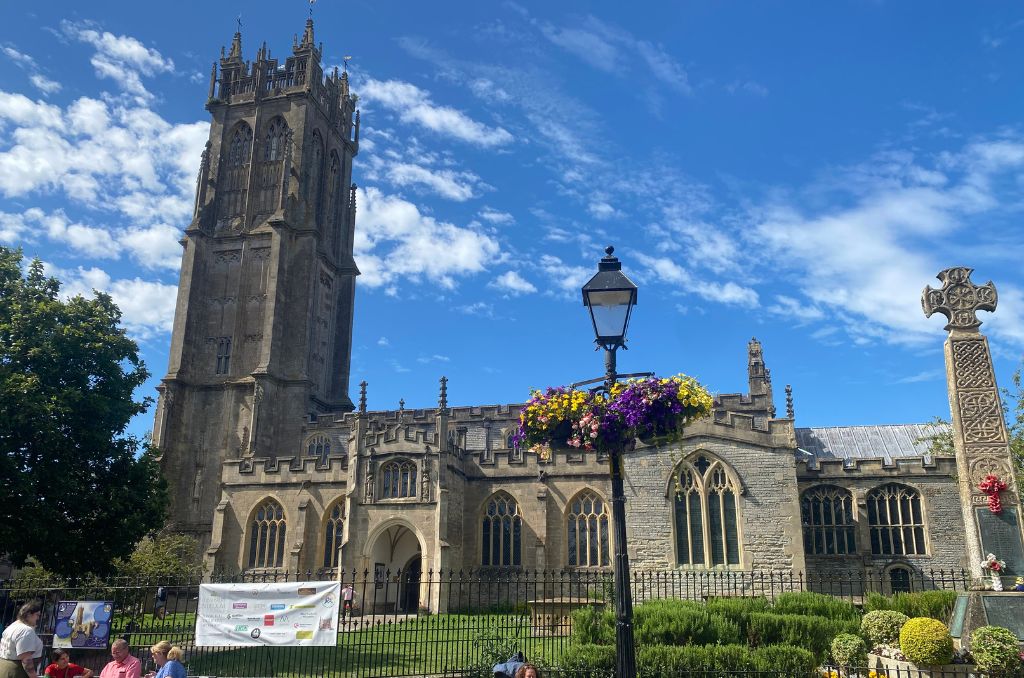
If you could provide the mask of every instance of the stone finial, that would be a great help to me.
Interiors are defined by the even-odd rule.
[[[360,414],[366,415],[367,409],[367,382],[364,380],[360,382],[359,410]]]
[[[300,47],[313,47],[314,43],[314,25],[312,17],[309,17],[306,22],[305,28]]]
[[[792,392],[792,386],[788,383],[785,387],[786,407],[786,412],[787,418],[793,420],[795,416]]]
[[[922,293],[921,304],[927,318],[937,312],[946,316],[949,321],[945,327],[946,331],[959,330],[975,331],[982,324],[975,314],[977,310],[994,311],[997,304],[997,291],[991,280],[980,286],[974,285],[969,278],[974,269],[967,267],[952,267],[942,271],[936,276],[943,284],[939,290],[926,286]]]
[[[440,379],[440,385],[439,400],[438,405],[440,409],[447,409],[448,405],[447,400],[447,385],[448,379],[443,375]]]
[[[234,34],[229,52],[227,58],[230,59],[241,60],[242,56],[241,34],[240,30]]]
[[[210,77],[208,97],[210,99],[214,98],[216,92],[217,70],[217,65],[215,61],[212,66]]]
[[[405,408],[405,403],[404,398],[399,400],[399,412],[404,412]]]

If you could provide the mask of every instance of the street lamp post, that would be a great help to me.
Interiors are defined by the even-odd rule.
[[[632,308],[637,304],[637,287],[621,271],[621,263],[613,254],[614,248],[609,246],[599,264],[599,271],[582,289],[584,305],[588,307],[595,331],[595,343],[605,351],[605,388],[610,392],[618,377],[616,369],[616,352],[619,347],[625,348],[625,337]],[[628,554],[626,544],[625,505],[623,474],[623,448],[620,444],[613,446],[609,453],[614,549],[614,598],[616,617],[616,677],[621,678],[635,678],[636,672],[632,603]]]

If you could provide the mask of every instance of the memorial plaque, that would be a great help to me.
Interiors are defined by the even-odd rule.
[[[954,608],[951,621],[949,628],[952,637],[959,638],[962,636],[967,615],[969,595],[965,593],[958,595]]]
[[[1018,638],[1024,642],[1024,593],[1017,594],[987,595],[982,599],[987,619],[989,625],[1004,627],[1015,633]]]
[[[979,527],[983,556],[992,553],[999,559],[1005,561],[1007,566],[1005,575],[1019,576],[1024,575],[1024,548],[1018,523],[1016,507],[1007,507],[999,514],[993,513],[986,508],[976,508],[976,516]]]

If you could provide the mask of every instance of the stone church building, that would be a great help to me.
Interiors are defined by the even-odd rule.
[[[272,56],[264,43],[247,62],[239,33],[214,67],[206,107],[213,121],[199,170],[194,216],[186,231],[168,371],[161,384],[153,434],[173,498],[170,528],[199,536],[211,571],[399,568],[409,570],[610,568],[612,552],[607,461],[593,454],[563,449],[546,461],[511,444],[518,404],[448,407],[445,379],[431,408],[368,411],[365,383],[355,404],[348,395],[356,269],[353,253],[356,207],[353,163],[359,149],[359,115],[346,73],[324,73],[311,19],[283,61]],[[668,569],[871,573],[896,588],[912,574],[966,565],[965,532],[954,457],[930,457],[923,439],[941,430],[927,425],[798,428],[788,387],[781,417],[761,344],[756,339],[737,347],[737,370],[747,369],[747,393],[717,395],[712,416],[689,427],[681,440],[663,447],[638,446],[625,462],[630,564],[643,571]]]

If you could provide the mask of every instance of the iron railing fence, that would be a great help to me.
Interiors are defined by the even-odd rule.
[[[0,623],[10,623],[20,602],[36,598],[45,602],[39,630],[48,651],[52,648],[57,602],[64,600],[110,600],[115,604],[110,636],[125,638],[146,669],[152,668],[148,647],[164,639],[184,649],[190,675],[229,677],[414,676],[491,674],[485,672],[498,658],[519,650],[554,667],[571,644],[572,611],[589,606],[608,610],[612,603],[612,572],[605,570],[519,571],[484,569],[469,571],[380,572],[323,570],[299,572],[263,571],[157,580],[121,578],[37,582],[16,579],[0,582]],[[336,645],[331,647],[202,647],[195,645],[195,622],[200,584],[315,581],[338,580],[355,588],[353,613],[346,613],[341,605]],[[789,591],[817,591],[860,604],[869,592],[893,593],[889,578],[870,572],[829,576],[782,571],[670,571],[633,571],[631,581],[635,606],[654,599],[704,600],[715,597],[774,597]],[[972,581],[967,570],[921,571],[902,583],[902,590],[967,590]],[[72,650],[72,660],[97,672],[110,658],[105,651]],[[157,593],[162,588],[166,599],[159,611]]]

